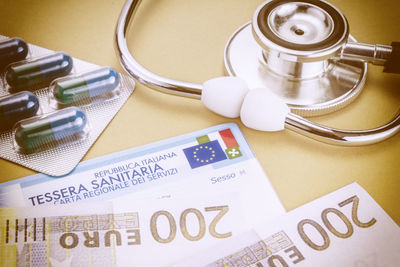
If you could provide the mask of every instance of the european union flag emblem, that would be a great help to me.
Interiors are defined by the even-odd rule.
[[[192,169],[224,160],[227,158],[225,154],[217,140],[216,140],[198,145],[183,149],[186,157]]]

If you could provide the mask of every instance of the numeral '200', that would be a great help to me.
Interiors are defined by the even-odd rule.
[[[313,220],[308,219],[304,219],[298,223],[297,229],[303,241],[309,246],[313,249],[318,250],[324,250],[328,248],[330,244],[330,240],[328,235],[322,226]],[[322,220],[324,224],[329,231],[336,236],[340,238],[347,238],[351,236],[354,232],[353,227],[350,221],[342,212],[337,209],[332,208],[328,208],[323,210],[321,214]],[[369,221],[365,223],[360,221],[357,214],[359,202],[359,198],[356,196],[354,196],[338,204],[341,208],[342,207],[348,204],[353,203],[352,210],[352,220],[356,226],[363,228],[368,228],[376,223],[376,219],[374,217]],[[315,244],[304,231],[304,226],[307,224],[313,226],[321,235],[323,239],[323,244],[321,245]],[[328,219],[328,214],[330,213],[334,214],[340,218],[347,227],[347,231],[343,233],[338,231],[331,223]]]
[[[150,223],[151,233],[155,240],[161,243],[167,243],[171,242],[175,238],[177,230],[176,223],[174,218],[172,214],[165,210],[161,210],[154,213],[151,218]],[[205,234],[206,230],[206,225],[204,217],[202,213],[198,209],[190,208],[183,211],[180,217],[180,228],[182,233],[185,238],[191,241],[197,241],[201,239]],[[229,206],[216,206],[214,207],[206,207],[205,210],[206,212],[211,211],[220,211],[211,222],[209,226],[209,231],[212,236],[216,238],[225,238],[229,237],[233,234],[230,232],[222,234],[216,232],[216,225],[220,220],[229,210]],[[187,229],[186,220],[188,213],[192,213],[196,216],[199,223],[199,232],[195,235],[190,235]],[[169,222],[170,230],[169,235],[165,238],[160,237],[157,227],[157,220],[159,216],[165,216]]]

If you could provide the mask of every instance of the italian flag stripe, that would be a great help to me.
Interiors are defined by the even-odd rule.
[[[219,133],[220,135],[227,148],[238,147],[239,147],[239,144],[237,142],[230,129],[229,128],[221,131],[219,131]]]

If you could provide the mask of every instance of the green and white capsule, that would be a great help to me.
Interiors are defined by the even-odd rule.
[[[76,107],[69,107],[47,115],[42,117],[23,120],[16,125],[15,132],[15,141],[19,147],[26,151],[31,151],[43,147],[44,145],[55,146],[61,143],[78,139],[84,135],[86,125],[87,121],[85,113],[80,109]]]
[[[69,104],[84,100],[90,100],[95,98],[98,96],[114,91],[119,85],[119,79],[117,71],[110,67],[105,67],[100,69],[85,73],[77,76],[61,78],[53,81],[50,87],[56,100],[60,103],[65,104]]]
[[[71,72],[73,65],[72,57],[64,53],[61,52],[53,54],[44,57],[29,61],[14,63],[10,65],[6,68],[5,77],[6,81],[11,88],[12,91],[32,90],[48,86],[55,79],[67,75]]]

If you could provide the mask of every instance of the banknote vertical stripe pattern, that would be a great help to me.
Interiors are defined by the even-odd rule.
[[[0,266],[14,266],[16,261],[17,261],[17,253],[16,249],[17,249],[16,245],[10,246],[4,246],[3,244],[10,242],[10,231],[14,230],[15,232],[15,229],[10,229],[10,221],[7,217],[12,217],[15,215],[12,209],[3,209],[1,214],[0,215]]]

